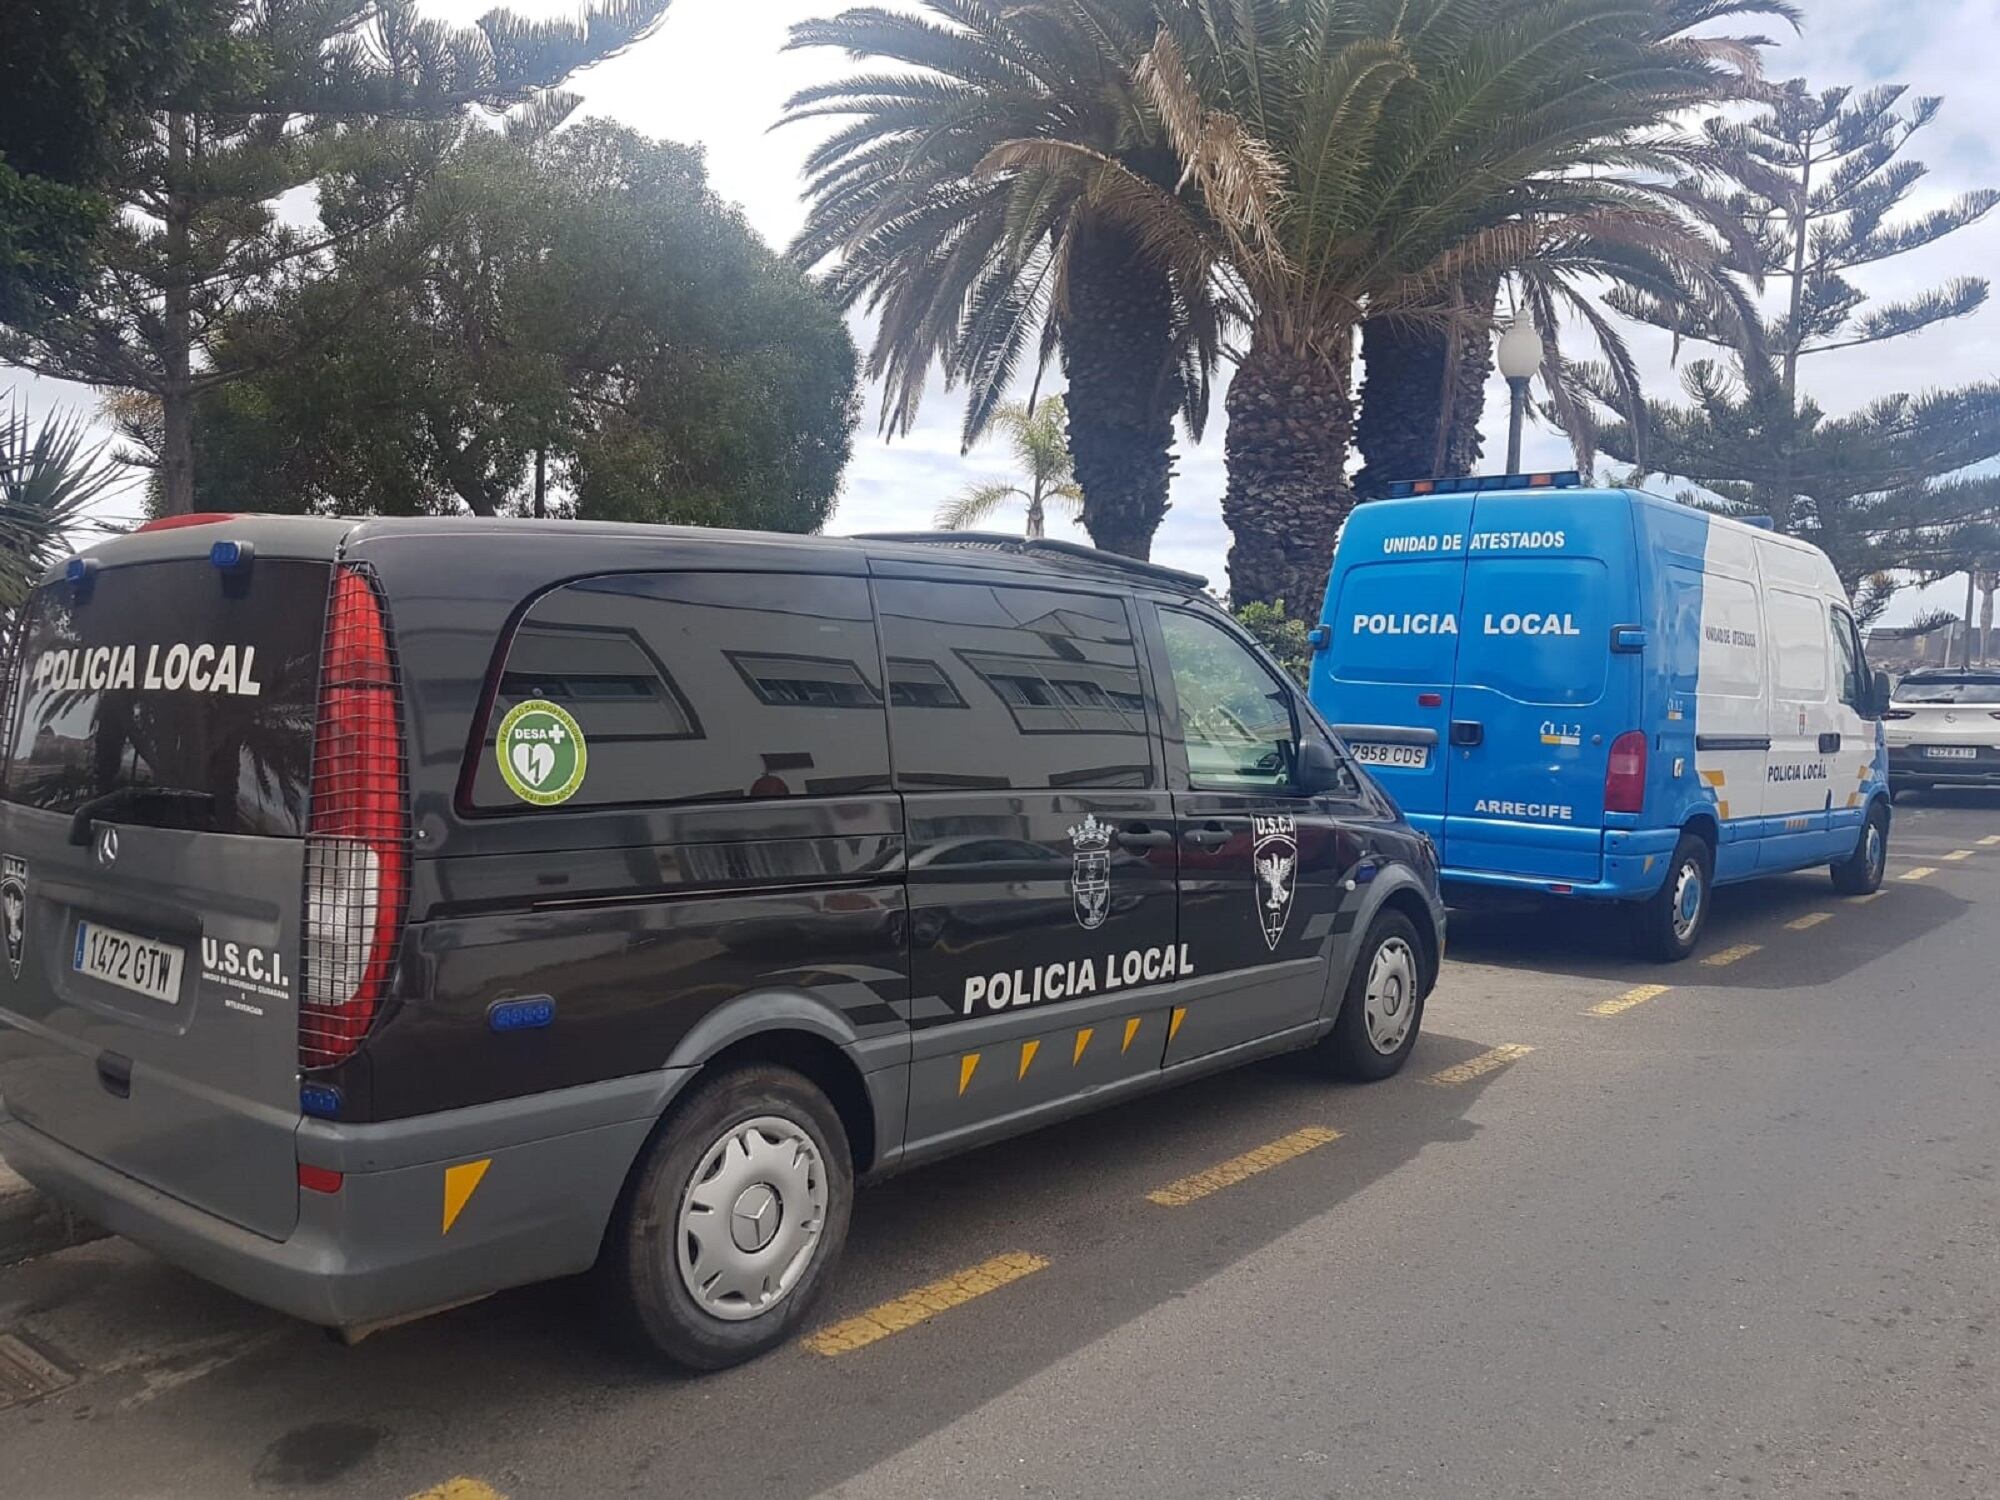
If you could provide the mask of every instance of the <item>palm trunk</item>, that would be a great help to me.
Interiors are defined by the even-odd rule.
[[[1494,355],[1489,326],[1500,279],[1493,273],[1465,286],[1459,333],[1379,317],[1363,323],[1361,349],[1364,372],[1354,441],[1365,463],[1353,482],[1360,499],[1381,498],[1391,481],[1464,475],[1476,471],[1483,449],[1480,427]]]
[[[1067,380],[1067,428],[1075,475],[1084,495],[1081,521],[1098,548],[1141,559],[1149,556],[1152,539],[1166,511],[1173,468],[1173,421],[1182,401],[1182,385],[1172,343],[1172,301],[1167,277],[1146,263],[1133,237],[1119,229],[1087,224],[1079,228],[1070,250],[1068,306],[1061,316],[1062,359]]]
[[[168,116],[169,198],[163,218],[169,281],[163,290],[161,356],[162,449],[159,458],[165,515],[186,514],[193,512],[193,432],[191,271],[186,177],[190,160],[189,119],[183,112]]]
[[[1233,537],[1228,566],[1232,607],[1254,602],[1285,603],[1293,617],[1315,617],[1321,604],[1338,528],[1355,501],[1344,471],[1352,437],[1353,405],[1349,392],[1349,358],[1302,357],[1256,341],[1231,379],[1226,401],[1227,429],[1225,445],[1227,484],[1222,510]]]

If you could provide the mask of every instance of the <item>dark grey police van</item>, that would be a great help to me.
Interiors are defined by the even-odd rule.
[[[7,969],[0,977],[0,1153],[57,1200],[219,1285],[348,1335],[512,1286],[599,1267],[630,1323],[675,1361],[712,1369],[758,1354],[795,1333],[828,1280],[845,1238],[855,1183],[1261,1055],[1301,1047],[1334,1074],[1386,1078],[1408,1058],[1444,946],[1434,853],[1192,575],[1057,544],[959,535],[834,539],[524,522],[243,517],[158,522],[56,567],[25,608],[12,661],[0,841]]]

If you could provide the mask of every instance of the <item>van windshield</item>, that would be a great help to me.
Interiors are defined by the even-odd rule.
[[[5,800],[65,815],[95,806],[110,820],[231,833],[297,837],[304,829],[328,569],[326,563],[260,560],[248,574],[225,577],[204,558],[103,568],[80,600],[65,582],[45,586],[25,606],[25,643],[14,662],[13,715],[4,780]]]

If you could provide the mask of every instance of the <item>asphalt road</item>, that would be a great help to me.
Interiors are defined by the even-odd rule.
[[[1663,970],[1624,958],[1611,931],[1580,912],[1462,917],[1410,1071],[1374,1088],[1330,1087],[1281,1064],[1253,1068],[922,1171],[864,1194],[823,1340],[715,1378],[666,1375],[602,1335],[582,1284],[529,1289],[381,1334],[352,1350],[209,1288],[113,1239],[0,1272],[0,1332],[23,1336],[73,1384],[0,1413],[0,1497],[490,1496],[898,1497],[1371,1497],[2000,1496],[2000,795],[1940,793],[1900,808],[1886,892],[1848,902],[1818,873],[1723,892],[1702,960]]]

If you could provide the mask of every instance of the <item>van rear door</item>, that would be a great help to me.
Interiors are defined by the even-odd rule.
[[[1466,538],[1473,512],[1471,495],[1373,502],[1360,507],[1348,518],[1338,547],[1322,621],[1329,629],[1328,646],[1312,659],[1311,695],[1316,706],[1391,795],[1413,825],[1437,839],[1441,835],[1451,764],[1447,743],[1460,634]]]
[[[1442,852],[1446,870],[1487,871],[1567,883],[1592,883],[1601,877],[1605,774],[1611,742],[1635,725],[1639,657],[1611,652],[1612,626],[1641,624],[1628,498],[1617,495],[1546,491],[1482,493],[1478,498],[1468,546],[1453,717],[1456,745]]]
[[[25,605],[0,803],[0,906],[4,906],[7,965],[0,973],[0,1107],[27,1126],[187,1203],[269,1237],[284,1237],[296,1220],[295,1130],[299,1119],[297,987],[308,793],[329,563],[263,556],[224,569],[208,555],[216,526],[110,544],[80,581],[47,583]]]

